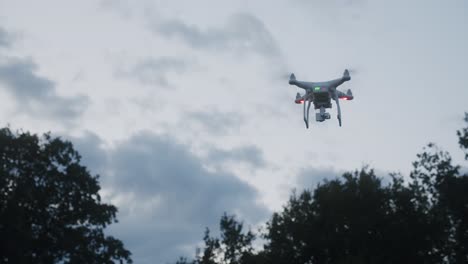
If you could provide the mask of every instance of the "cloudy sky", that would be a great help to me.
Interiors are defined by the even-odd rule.
[[[119,222],[108,230],[122,240],[132,252],[136,263],[164,263],[176,260],[179,255],[192,256],[206,226],[215,229],[222,212],[236,213],[252,229],[267,219],[272,211],[280,209],[293,188],[307,188],[324,178],[368,165],[382,172],[394,171],[408,173],[416,154],[430,141],[451,152],[456,163],[463,161],[463,154],[459,151],[455,131],[462,127],[463,112],[467,111],[468,85],[465,77],[468,66],[468,3],[464,0],[438,1],[432,0],[396,1],[372,0],[246,0],[216,1],[158,0],[44,1],[0,0],[0,124],[37,133],[49,131],[70,139],[83,156],[83,162],[96,174],[100,174],[105,199],[117,205]],[[332,119],[323,123],[312,123],[309,130],[305,129],[300,106],[293,103],[298,88],[287,85],[287,76],[293,71],[299,80],[322,81],[339,77],[345,68],[351,69],[352,79],[340,88],[353,90],[356,100],[342,103],[343,127],[338,127],[335,108],[331,109]]]

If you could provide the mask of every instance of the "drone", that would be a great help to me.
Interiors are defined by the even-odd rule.
[[[345,82],[351,80],[351,78],[348,70],[346,69],[342,77],[337,79],[323,82],[310,82],[298,81],[293,73],[290,75],[289,84],[294,85],[305,90],[305,94],[301,95],[297,93],[295,101],[296,104],[303,104],[304,121],[308,130],[309,126],[309,114],[311,103],[313,103],[315,110],[320,109],[316,114],[316,122],[322,122],[330,118],[330,114],[326,112],[326,108],[332,108],[331,99],[335,100],[337,107],[337,117],[340,128],[342,123],[340,104],[339,103],[339,99],[346,100],[353,100],[353,94],[349,88],[346,93],[344,93],[336,89],[336,88]],[[306,103],[307,105],[307,112],[306,109]]]

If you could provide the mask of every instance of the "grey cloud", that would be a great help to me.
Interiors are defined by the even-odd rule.
[[[81,113],[88,103],[88,98],[84,96],[76,96],[72,98],[62,97],[57,95],[55,89],[55,83],[48,79],[36,74],[37,66],[31,59],[5,58],[0,58],[0,82],[17,101],[19,105],[20,111],[25,111],[34,114],[45,115],[50,116],[68,121],[75,118]]]
[[[231,130],[241,125],[243,121],[243,117],[239,113],[233,112],[223,112],[219,110],[215,109],[210,109],[212,110],[204,111],[190,112],[186,114],[188,120],[192,123],[197,123],[203,126],[210,134],[215,135],[220,135],[228,133]]]
[[[188,45],[197,49],[224,50],[231,50],[241,52],[252,51],[265,56],[275,56],[280,55],[280,51],[275,40],[262,21],[250,14],[241,13],[232,16],[224,27],[210,28],[203,30],[195,25],[191,25],[179,20],[171,20],[159,22],[152,26],[154,31],[163,35],[169,38],[178,38]]]
[[[263,152],[256,146],[241,146],[228,150],[216,149],[212,149],[209,153],[207,159],[212,162],[241,162],[246,163],[253,167],[253,168],[257,168],[264,167],[266,164],[265,160],[263,156]]]
[[[12,41],[10,33],[7,32],[7,31],[0,27],[0,47],[10,47]]]
[[[287,66],[280,47],[273,35],[263,21],[254,15],[247,13],[237,13],[232,15],[220,25],[203,28],[195,24],[191,24],[184,20],[170,17],[166,18],[161,15],[157,8],[151,7],[153,5],[141,4],[137,10],[141,13],[138,17],[143,17],[148,29],[159,37],[164,37],[171,40],[177,40],[189,47],[200,51],[233,53],[239,58],[245,55],[261,55],[268,63],[268,68],[272,68],[273,76],[277,76],[279,72],[284,72]],[[129,6],[121,1],[102,0],[102,8],[121,14],[125,17],[137,17],[132,15],[135,5]]]
[[[89,131],[85,131],[84,135],[78,137],[74,137],[70,139],[75,149],[79,150],[81,157],[81,162],[91,169],[93,173],[96,172],[102,172],[106,171],[109,164],[109,162],[106,150],[104,148],[104,144],[101,139],[95,134]]]
[[[256,205],[257,191],[227,171],[209,171],[204,168],[202,160],[191,153],[188,146],[179,143],[169,136],[160,136],[148,133],[139,133],[124,141],[116,144],[114,148],[103,153],[101,149],[92,147],[100,145],[96,138],[88,135],[76,145],[83,157],[90,156],[93,160],[83,159],[84,163],[101,175],[102,187],[112,191],[114,197],[120,197],[118,223],[111,226],[111,232],[122,240],[132,252],[136,263],[164,263],[176,260],[180,255],[193,256],[196,243],[200,242],[205,226],[216,231],[219,219],[223,212],[237,213],[248,223],[256,223],[265,219],[269,213],[263,206]],[[106,164],[104,168],[98,164]]]
[[[134,65],[129,69],[125,69],[121,68],[116,71],[115,74],[116,77],[124,77],[138,80],[140,82],[143,84],[152,85],[156,84],[165,87],[169,86],[170,81],[167,76],[168,74],[173,72],[179,74],[180,74],[186,71],[188,67],[188,63],[184,60],[179,58],[171,57],[161,57],[159,58],[152,58],[144,59],[140,61]]]
[[[37,69],[37,65],[30,60],[22,60],[14,59],[0,65],[0,80],[11,88],[16,97],[23,100],[28,100],[36,98],[45,98],[53,92],[54,83],[48,79],[38,76],[34,73]]]

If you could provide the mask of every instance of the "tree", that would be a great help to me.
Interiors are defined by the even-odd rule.
[[[195,263],[200,264],[217,264],[216,259],[218,256],[220,249],[220,244],[219,239],[210,237],[210,232],[208,228],[207,227],[205,231],[204,240],[205,246],[203,250],[203,254],[199,256],[198,257],[197,261],[194,261]]]
[[[225,213],[221,218],[220,224],[221,236],[221,244],[223,247],[223,255],[224,263],[231,264],[239,264],[243,262],[243,260],[249,258],[252,254],[253,250],[252,243],[255,237],[251,231],[249,231],[245,234],[243,234],[243,223],[237,221],[234,216],[229,216]]]
[[[396,263],[402,260],[413,260],[418,263],[423,261],[417,257],[417,247],[422,245],[408,247],[409,238],[416,232],[417,224],[406,220],[407,215],[417,213],[413,210],[402,213],[409,201],[408,189],[401,184],[402,180],[399,176],[394,175],[393,182],[387,186],[383,186],[380,179],[376,177],[373,170],[364,169],[344,174],[342,180],[336,179],[319,184],[314,191],[306,190],[299,195],[293,194],[281,213],[275,213],[268,224],[268,231],[265,237],[269,242],[264,246],[271,263]]]
[[[8,128],[2,128],[0,134],[0,262],[5,263],[113,263],[117,261],[131,263],[130,252],[125,249],[121,241],[111,236],[106,236],[103,231],[106,226],[116,221],[117,207],[100,202],[98,176],[91,176],[86,167],[80,165],[80,156],[71,143],[46,134],[42,137],[23,132],[14,133]]]
[[[414,169],[410,176],[413,181],[411,185],[420,195],[422,203],[427,207],[428,217],[433,223],[433,225],[441,228],[436,238],[433,242],[433,250],[442,254],[449,263],[468,263],[468,175],[460,173],[460,165],[452,165],[452,159],[449,153],[441,150],[434,144],[430,143],[421,154],[418,154],[418,160],[413,164]],[[457,132],[460,146],[466,152],[468,145],[468,126]],[[468,125],[468,112],[465,115],[465,121]],[[468,152],[465,157],[468,161]]]
[[[456,132],[459,138],[459,142],[460,146],[465,152],[465,159],[468,160],[468,126]],[[464,120],[468,125],[468,113],[465,113],[465,117]]]
[[[203,240],[205,245],[203,249],[197,249],[197,260],[189,261],[185,258],[180,258],[175,264],[247,264],[261,264],[266,262],[260,262],[261,255],[254,255],[252,243],[256,236],[251,231],[243,232],[243,223],[238,221],[235,216],[224,213],[220,221],[220,238],[212,237],[211,238],[209,228],[206,229]]]

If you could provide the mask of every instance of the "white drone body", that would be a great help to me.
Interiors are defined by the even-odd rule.
[[[314,109],[319,109],[319,111],[316,115],[316,122],[322,122],[330,118],[330,114],[324,110],[332,107],[331,100],[335,100],[337,107],[337,118],[341,127],[341,112],[339,103],[339,99],[346,100],[353,100],[354,96],[349,88],[346,93],[339,91],[336,88],[345,82],[350,80],[349,70],[345,70],[343,75],[341,78],[323,82],[305,82],[296,80],[295,74],[291,74],[289,81],[289,85],[294,85],[305,90],[305,94],[301,96],[298,92],[294,103],[300,104],[304,104],[304,121],[308,129],[309,125],[309,111],[312,102],[314,105]],[[306,109],[306,103],[307,105],[307,112]]]

